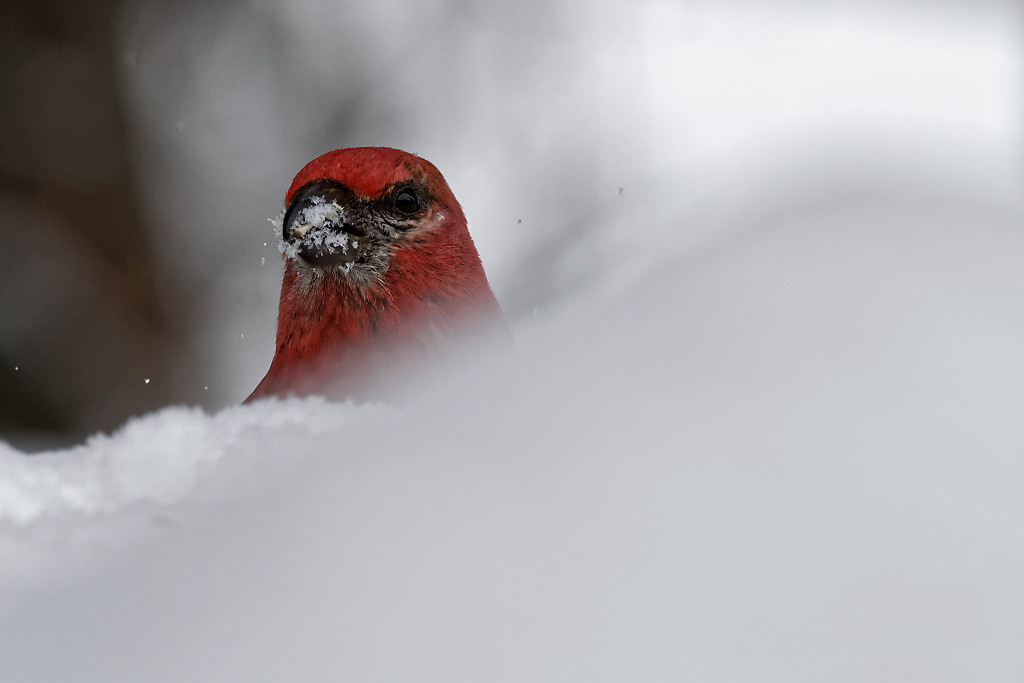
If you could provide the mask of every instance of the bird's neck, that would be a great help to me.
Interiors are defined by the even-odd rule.
[[[448,243],[440,253],[429,252],[429,245],[418,249],[396,250],[382,282],[367,287],[350,283],[338,272],[314,272],[288,261],[282,283],[275,353],[269,372],[251,396],[321,393],[344,397],[383,367],[392,367],[411,356],[432,356],[436,345],[451,341],[459,327],[493,320],[505,325],[471,241],[466,250]],[[337,391],[323,390],[326,379]]]

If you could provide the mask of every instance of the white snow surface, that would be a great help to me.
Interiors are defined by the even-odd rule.
[[[773,223],[710,248],[666,256],[647,276],[601,300],[523,327],[513,356],[472,356],[438,373],[395,407],[327,403],[317,399],[262,402],[213,414],[172,407],[74,449],[30,457],[1,452],[0,524],[4,545],[0,654],[8,681],[540,680],[1018,680],[1024,673],[1018,647],[1024,635],[1024,544],[1019,543],[1024,475],[1024,313],[1023,236],[1018,223],[960,213],[952,205],[931,210],[857,207]]]
[[[126,507],[143,502],[166,504],[186,498],[193,493],[205,467],[210,467],[235,450],[245,434],[269,428],[276,431],[299,425],[306,434],[320,434],[329,431],[337,410],[322,400],[312,400],[288,411],[287,405],[263,404],[256,410],[233,408],[209,417],[198,408],[172,407],[131,420],[113,435],[96,434],[82,445],[63,452],[45,453],[27,459],[0,441],[0,522],[22,527],[44,518],[71,515],[97,516],[116,512]]]

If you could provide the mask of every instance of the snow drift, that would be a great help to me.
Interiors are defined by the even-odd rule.
[[[1013,540],[1021,513],[1024,388],[1024,281],[1019,268],[1024,239],[1017,226],[939,210],[926,214],[887,209],[839,211],[777,225],[712,248],[676,257],[575,322],[538,321],[513,358],[480,358],[422,388],[400,408],[336,405],[316,400],[261,403],[212,415],[171,408],[72,451],[25,459],[8,451],[0,517],[14,559],[34,550],[50,577],[32,588],[28,578],[8,576],[0,647],[10,680],[668,680],[672,679],[873,680],[1012,678],[1024,673],[1015,651],[1024,633],[1024,548]],[[81,534],[91,538],[85,561],[64,542]]]

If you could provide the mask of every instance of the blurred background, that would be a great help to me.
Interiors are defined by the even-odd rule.
[[[290,179],[309,159],[338,146],[382,145],[407,149],[436,163],[463,204],[495,292],[518,335],[529,335],[534,320],[575,316],[672,256],[712,248],[778,220],[853,205],[910,205],[982,217],[1024,230],[1024,10],[1013,0],[888,2],[695,0],[618,2],[438,0],[418,2],[116,0],[5,2],[0,12],[0,122],[0,437],[26,450],[69,443],[165,404],[198,404],[210,409],[240,402],[261,378],[271,359],[281,262],[268,218],[277,214]]]

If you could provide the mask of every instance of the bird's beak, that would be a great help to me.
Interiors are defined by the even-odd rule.
[[[316,181],[299,189],[292,197],[283,221],[282,234],[285,254],[290,258],[296,258],[310,266],[321,268],[350,264],[360,255],[360,239],[366,237],[366,231],[361,228],[351,191],[334,181]]]

